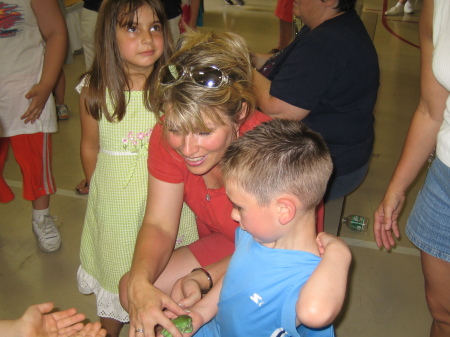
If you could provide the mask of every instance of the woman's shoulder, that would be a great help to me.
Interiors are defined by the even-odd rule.
[[[250,118],[241,125],[240,129],[240,133],[242,134],[254,128],[264,122],[271,120],[272,118],[257,110],[255,110]]]

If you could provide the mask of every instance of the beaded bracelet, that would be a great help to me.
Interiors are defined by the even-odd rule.
[[[196,268],[191,271],[191,273],[192,273],[198,270],[202,271],[207,277],[209,282],[209,288],[205,290],[203,289],[201,290],[202,294],[206,294],[207,293],[212,289],[213,285],[213,281],[211,276],[207,270],[203,268]]]

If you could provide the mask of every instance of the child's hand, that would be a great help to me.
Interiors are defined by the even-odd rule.
[[[339,248],[344,250],[348,250],[348,248],[346,244],[339,238],[333,235],[323,232],[322,232],[317,235],[316,240],[321,258],[324,254],[326,249],[331,245],[336,245],[336,248]]]
[[[21,120],[24,120],[25,125],[26,124],[31,121],[32,125],[39,118],[51,93],[53,88],[48,87],[47,85],[42,83],[38,83],[32,87],[30,91],[24,97],[31,100],[30,106],[27,111],[21,116]]]
[[[107,333],[107,331],[106,330],[101,328],[101,326],[100,322],[93,323],[95,324],[90,323],[86,324],[80,331],[73,330],[68,332],[64,334],[59,334],[58,337],[105,337]]]
[[[191,273],[176,281],[173,287],[171,294],[171,298],[176,302],[183,308],[190,308],[196,303],[201,300],[202,296],[200,284],[195,278],[195,274]]]
[[[76,187],[75,189],[77,194],[82,195],[87,195],[89,192],[89,184],[86,179],[83,179]]]
[[[83,327],[81,321],[85,319],[85,314],[77,313],[75,308],[68,309],[64,311],[49,313],[53,308],[53,303],[45,303],[41,304],[35,305],[29,307],[18,321],[18,326],[22,331],[19,335],[22,337],[52,337],[71,336],[66,334],[67,332],[71,331],[72,333],[80,331]]]

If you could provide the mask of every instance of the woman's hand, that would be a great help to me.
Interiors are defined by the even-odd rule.
[[[403,206],[405,199],[405,195],[397,192],[393,192],[388,189],[383,199],[374,214],[374,227],[373,229],[377,246],[380,247],[384,246],[386,250],[390,250],[395,244],[393,233],[398,240],[400,234],[397,221],[399,214]]]
[[[166,309],[178,316],[186,314],[186,311],[184,310],[166,294],[154,286],[144,278],[138,279],[129,278],[128,285],[128,310],[130,317],[130,328],[129,337],[155,337],[155,328],[158,324],[165,328],[175,337],[182,337],[181,333],[164,313],[163,310]],[[144,329],[143,333],[137,330]]]

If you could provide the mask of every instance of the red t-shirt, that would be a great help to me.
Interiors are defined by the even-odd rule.
[[[170,183],[184,183],[184,201],[196,215],[200,240],[189,246],[194,255],[202,265],[207,265],[231,254],[234,250],[235,229],[238,225],[231,217],[232,205],[227,196],[224,187],[217,189],[209,189],[210,201],[206,200],[207,189],[202,176],[192,174],[188,169],[182,157],[168,144],[163,135],[162,125],[157,124],[152,131],[149,147],[148,167],[151,175],[159,180]],[[240,135],[252,129],[263,122],[272,119],[256,110],[252,117],[240,127]]]

